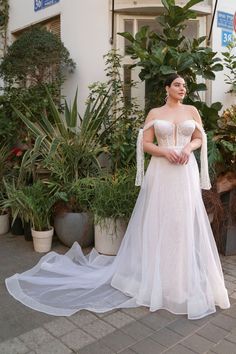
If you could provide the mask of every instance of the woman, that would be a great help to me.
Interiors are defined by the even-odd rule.
[[[104,312],[115,308],[134,307],[142,305],[147,306],[153,311],[163,308],[177,314],[187,314],[189,319],[198,319],[216,311],[216,305],[226,309],[230,306],[219,258],[209,222],[202,200],[200,187],[210,189],[210,183],[208,174],[206,138],[198,111],[192,106],[188,106],[181,103],[186,93],[185,80],[176,73],[167,79],[165,87],[167,94],[166,105],[151,110],[147,117],[144,128],[140,130],[137,145],[137,171],[136,184],[142,186],[124,238],[117,256],[113,257],[100,255],[93,249],[88,256],[84,256],[78,244],[75,243],[64,257],[52,252],[42,258],[36,267],[20,275],[16,275],[6,280],[7,289],[17,299],[31,308],[51,314],[68,316],[83,308],[97,312]],[[201,146],[201,179],[193,151]],[[143,150],[152,155],[145,177]],[[155,136],[158,144],[153,143]]]

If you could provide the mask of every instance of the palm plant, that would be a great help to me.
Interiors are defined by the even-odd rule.
[[[92,175],[96,175],[100,170],[100,165],[98,159],[99,154],[106,149],[102,144],[104,137],[110,128],[109,121],[109,112],[112,106],[113,99],[109,93],[109,87],[106,92],[100,92],[95,99],[93,96],[88,98],[86,110],[82,118],[78,113],[77,102],[77,91],[71,108],[65,101],[65,115],[60,114],[49,92],[47,90],[51,116],[50,121],[46,113],[42,114],[40,122],[32,122],[32,114],[28,109],[28,116],[21,113],[18,109],[14,108],[15,111],[30,130],[35,140],[32,149],[25,154],[22,163],[22,170],[26,171],[32,169],[32,165],[36,167],[36,172],[39,167],[46,168],[55,181],[60,184],[64,185],[85,176]]]

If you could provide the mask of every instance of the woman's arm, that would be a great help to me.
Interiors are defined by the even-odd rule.
[[[155,135],[153,126],[145,131],[144,130],[143,139],[143,150],[153,156],[160,157],[165,157],[169,162],[173,163],[177,163],[177,162],[179,158],[178,154],[173,150],[166,148],[157,146],[157,145],[153,143]],[[156,115],[156,109],[152,109],[149,113],[145,121],[145,125],[155,119]]]
[[[191,140],[188,144],[187,143],[181,152],[178,162],[180,164],[184,164],[188,163],[189,157],[192,151],[196,150],[197,149],[201,146],[202,142],[202,139],[201,132],[196,128],[192,135]],[[202,125],[202,121],[198,111],[194,106],[191,106],[191,113],[194,119],[198,123],[201,125]]]

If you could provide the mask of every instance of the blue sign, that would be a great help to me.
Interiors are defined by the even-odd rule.
[[[46,7],[53,5],[59,2],[61,0],[34,0],[34,11],[37,11],[45,8]]]
[[[233,33],[232,31],[228,31],[222,30],[221,45],[223,46],[227,46],[233,39]]]
[[[217,27],[220,27],[226,29],[233,30],[233,19],[234,15],[232,14],[219,11],[217,13]]]

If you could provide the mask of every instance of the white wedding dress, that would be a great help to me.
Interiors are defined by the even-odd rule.
[[[208,173],[206,136],[201,126],[193,120],[186,120],[176,125],[168,121],[157,119],[146,125],[144,129],[154,129],[159,146],[174,148],[179,151],[189,142],[196,127],[202,134],[201,161],[201,178],[193,152],[190,156],[189,161],[186,165],[171,164],[164,157],[152,157],[144,177],[142,144],[143,128],[140,131],[137,144],[137,157],[138,167],[136,184],[141,184],[141,189],[126,232],[117,256],[102,256],[94,249],[85,257],[77,242],[64,256],[51,252],[44,256],[35,267],[21,274],[16,274],[6,280],[7,289],[11,295],[32,309],[59,316],[69,316],[81,309],[86,309],[96,312],[104,312],[115,308],[136,307],[142,305],[149,307],[151,311],[166,309],[176,314],[187,314],[189,319],[198,319],[216,311],[216,305],[227,309],[230,305],[217,250],[211,229],[201,196],[201,188],[209,189],[210,185]]]

